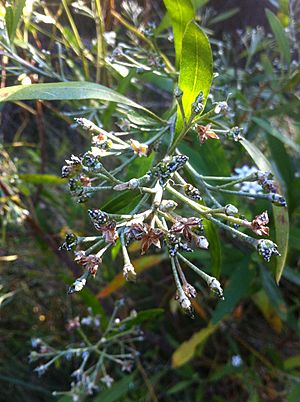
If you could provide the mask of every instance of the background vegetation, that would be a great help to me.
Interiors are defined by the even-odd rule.
[[[101,273],[80,293],[68,297],[66,290],[81,270],[67,252],[58,249],[68,231],[85,234],[91,231],[86,205],[79,204],[70,196],[65,180],[60,178],[61,167],[68,155],[84,153],[89,145],[89,137],[74,121],[74,117],[85,117],[108,130],[122,131],[142,125],[139,112],[129,114],[128,109],[95,99],[78,99],[78,91],[68,92],[67,100],[36,100],[1,103],[0,194],[1,241],[0,250],[1,365],[0,369],[1,401],[70,401],[71,396],[53,396],[52,391],[68,391],[76,361],[60,359],[41,378],[33,371],[37,364],[28,360],[36,337],[60,349],[80,340],[80,334],[70,329],[70,319],[87,316],[89,306],[105,328],[117,299],[124,299],[125,303],[118,314],[122,320],[133,310],[144,313],[135,321],[143,330],[143,341],[133,346],[140,354],[131,374],[126,373],[114,364],[107,366],[114,381],[111,388],[101,385],[98,391],[85,399],[93,401],[255,401],[297,402],[300,398],[299,243],[299,204],[300,190],[299,165],[300,143],[299,88],[300,77],[299,60],[299,2],[291,0],[225,2],[193,0],[193,14],[189,16],[188,2],[181,1],[183,18],[190,19],[194,16],[208,36],[213,50],[215,77],[208,102],[228,101],[230,107],[228,117],[232,125],[243,127],[245,138],[255,145],[249,155],[239,143],[210,141],[201,146],[195,136],[189,136],[180,149],[187,155],[202,174],[210,176],[229,176],[237,168],[261,163],[259,149],[267,159],[275,172],[287,201],[290,224],[279,222],[282,233],[290,232],[286,261],[279,287],[272,274],[278,272],[274,261],[266,266],[257,255],[229,241],[224,233],[216,233],[212,253],[198,252],[194,260],[209,273],[219,273],[225,292],[225,301],[218,301],[196,281],[200,294],[194,302],[195,320],[183,315],[173,300],[175,290],[170,269],[159,253],[141,256],[136,251],[134,263],[138,272],[138,284],[127,284],[120,275],[122,263],[114,251],[102,262]],[[1,89],[18,84],[74,81],[99,83],[113,89],[163,117],[172,103],[174,86],[176,81],[174,43],[171,26],[178,9],[174,1],[124,1],[32,2],[15,0],[1,6]],[[245,216],[255,216],[269,206],[264,200],[251,201],[241,204]],[[144,160],[138,159],[126,172],[128,179],[138,172],[148,171]],[[95,207],[105,203],[101,194],[90,202]],[[121,207],[129,201],[112,199],[110,206]],[[90,336],[97,341],[99,335],[96,328]],[[227,202],[238,203],[237,199],[230,195]],[[120,58],[120,45],[124,53]]]

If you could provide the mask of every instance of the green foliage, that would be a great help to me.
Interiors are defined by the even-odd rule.
[[[178,83],[178,87],[183,91],[182,103],[186,119],[188,121],[192,113],[191,106],[195,101],[200,92],[202,90],[204,99],[202,103],[204,107],[210,88],[212,80],[212,55],[210,45],[207,37],[205,34],[195,22],[190,22],[185,31],[182,42],[183,46],[180,62],[180,71]],[[179,112],[178,115],[176,125],[176,132],[175,141],[176,141],[183,127],[183,122],[181,114]]]
[[[164,0],[164,3],[168,11],[168,15],[170,16],[174,35],[174,40],[176,59],[176,65],[179,66],[182,55],[182,47],[184,51],[185,45],[183,39],[187,26],[190,22],[195,16],[195,12],[192,4],[190,0]]]

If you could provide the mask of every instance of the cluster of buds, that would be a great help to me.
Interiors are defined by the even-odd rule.
[[[185,184],[183,188],[185,193],[189,198],[197,201],[201,201],[202,199],[202,197],[199,190],[191,184],[187,183],[188,184]]]
[[[159,163],[148,172],[149,175],[156,177],[158,177],[160,185],[162,186],[166,185],[168,181],[176,171],[183,167],[187,162],[189,158],[187,156],[183,155],[176,155],[178,156],[173,156],[172,158],[165,160]]]
[[[196,98],[194,102],[191,107],[191,110],[193,115],[197,115],[201,113],[204,109],[203,100],[204,102],[204,95],[202,90]]]
[[[271,258],[272,255],[279,256],[280,256],[280,253],[279,252],[276,244],[270,240],[266,239],[262,239],[258,241],[257,249],[259,254],[261,255],[266,262],[269,262]]]
[[[263,172],[259,171],[256,173],[257,181],[261,186],[263,188],[264,192],[269,194],[269,200],[274,204],[279,206],[286,207],[287,205],[285,198],[282,195],[278,194],[278,187],[273,179],[273,174],[270,172]]]

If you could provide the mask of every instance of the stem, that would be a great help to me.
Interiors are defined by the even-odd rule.
[[[258,240],[251,237],[231,227],[208,215],[211,210],[207,207],[203,206],[196,203],[180,193],[168,184],[166,187],[166,191],[167,191],[174,195],[189,206],[207,219],[211,221],[220,227],[228,232],[235,237],[237,237],[243,240],[252,246],[256,248]],[[239,221],[241,219],[235,218]],[[227,219],[228,217],[225,215]]]

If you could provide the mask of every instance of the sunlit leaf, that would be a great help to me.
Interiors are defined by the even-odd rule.
[[[269,299],[264,290],[260,290],[259,292],[255,293],[252,297],[253,300],[256,305],[262,313],[265,318],[270,325],[275,331],[275,332],[280,333],[282,329],[282,321],[278,314],[276,310]]]
[[[43,184],[54,185],[66,183],[66,180],[54,175],[44,174],[20,174],[19,177],[24,181],[28,183],[37,184]]]
[[[89,82],[64,82],[62,83],[48,83],[42,84],[20,85],[2,88],[0,90],[0,102],[5,101],[34,100],[36,99],[53,101],[54,100],[70,100],[95,99],[119,103],[127,105],[136,108],[141,109],[157,119],[157,116],[147,109],[126,97],[111,89],[102,85]]]
[[[280,207],[273,205],[272,208],[273,208],[274,222],[276,237],[276,242],[281,256],[276,258],[276,273],[275,278],[277,283],[279,283],[285,264],[288,250],[289,234],[289,218],[287,208]],[[275,174],[273,170],[272,166],[260,150],[256,146],[244,138],[241,143],[249,154],[260,170],[265,171],[271,171]]]
[[[182,50],[183,42],[183,37],[187,24],[195,17],[195,12],[192,4],[190,0],[164,0],[164,3],[168,11],[168,15],[170,16],[174,35],[174,39],[176,58],[176,65],[179,65],[180,58]]]
[[[183,39],[183,44],[180,65],[180,72],[178,86],[183,92],[182,102],[186,118],[188,120],[191,114],[191,105],[202,90],[204,98],[203,104],[204,106],[211,86],[213,73],[212,70],[212,53],[208,38],[198,25],[194,22],[190,22],[186,29]],[[175,141],[178,136],[183,126],[183,120],[180,112],[178,109],[176,128]]]
[[[218,327],[218,325],[209,324],[208,327],[204,328],[198,332],[193,335],[190,339],[182,343],[175,351],[172,356],[172,365],[175,369],[179,367],[186,363],[195,356],[196,351],[197,347],[204,343],[211,334],[215,332]]]

